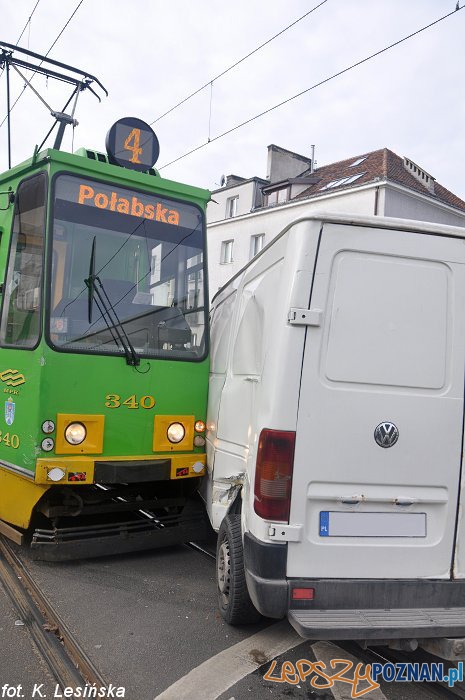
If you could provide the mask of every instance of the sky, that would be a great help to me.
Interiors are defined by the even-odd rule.
[[[435,26],[219,139],[215,137],[412,33],[455,9],[457,0],[329,0],[212,84],[211,80],[319,4],[322,0],[237,0],[228,3],[210,0],[131,0],[38,0],[0,0],[0,40],[14,45],[25,27],[19,46],[45,55],[59,35],[48,56],[96,75],[110,93],[99,102],[88,90],[80,94],[75,116],[80,124],[73,130],[68,126],[62,148],[71,151],[83,146],[105,152],[105,135],[113,123],[124,116],[135,116],[152,125],[160,142],[160,156],[156,165],[164,177],[213,190],[218,188],[223,174],[266,177],[267,147],[271,143],[309,157],[314,143],[317,167],[386,147],[414,161],[455,194],[465,200],[465,8]],[[28,87],[11,113],[13,165],[31,156],[53,123],[48,110]],[[71,93],[70,86],[36,75],[32,83],[52,109],[60,112]],[[0,128],[0,170],[7,169],[7,130],[5,122]],[[0,123],[6,116],[6,72],[0,78]],[[12,103],[23,90],[23,80],[11,74]],[[163,118],[157,118],[206,83],[208,87]],[[202,148],[170,165],[166,165],[202,144]],[[46,145],[53,146],[53,136]]]

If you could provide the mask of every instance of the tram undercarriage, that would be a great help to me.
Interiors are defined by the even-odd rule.
[[[24,543],[30,543],[33,560],[61,561],[82,558],[89,558],[169,546],[207,537],[208,520],[202,503],[196,494],[197,479],[190,480],[123,484],[96,484],[77,487],[53,486],[41,497],[33,511],[30,526],[24,533]],[[10,526],[6,525],[3,532],[8,535]]]

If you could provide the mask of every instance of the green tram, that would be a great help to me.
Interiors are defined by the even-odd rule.
[[[205,427],[208,374],[208,334],[205,211],[210,192],[164,179],[152,166],[159,145],[151,128],[138,119],[126,118],[114,124],[107,137],[107,155],[82,149],[72,155],[52,147],[0,176],[0,259],[1,301],[0,326],[0,386],[5,409],[0,413],[0,532],[19,542],[30,541],[35,558],[58,559],[143,549],[190,540],[205,531],[203,510],[194,497],[205,468]]]

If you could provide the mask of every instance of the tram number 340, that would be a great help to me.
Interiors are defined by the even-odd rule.
[[[0,429],[0,443],[2,443],[6,446],[14,449],[18,449],[20,445],[20,437],[16,434],[12,434],[9,432],[3,433]]]
[[[123,401],[120,396],[116,394],[108,394],[105,398],[105,407],[112,409],[119,408],[125,406],[129,409],[137,409],[141,408],[146,409],[150,409],[154,407],[156,402],[154,397],[150,395],[142,396],[139,401],[135,395],[131,395]]]

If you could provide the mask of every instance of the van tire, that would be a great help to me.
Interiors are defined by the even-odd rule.
[[[219,607],[223,619],[229,624],[233,625],[250,624],[258,621],[261,615],[254,607],[249,595],[246,582],[244,568],[244,559],[241,528],[241,514],[230,514],[224,518],[219,529],[217,545],[216,568]]]

